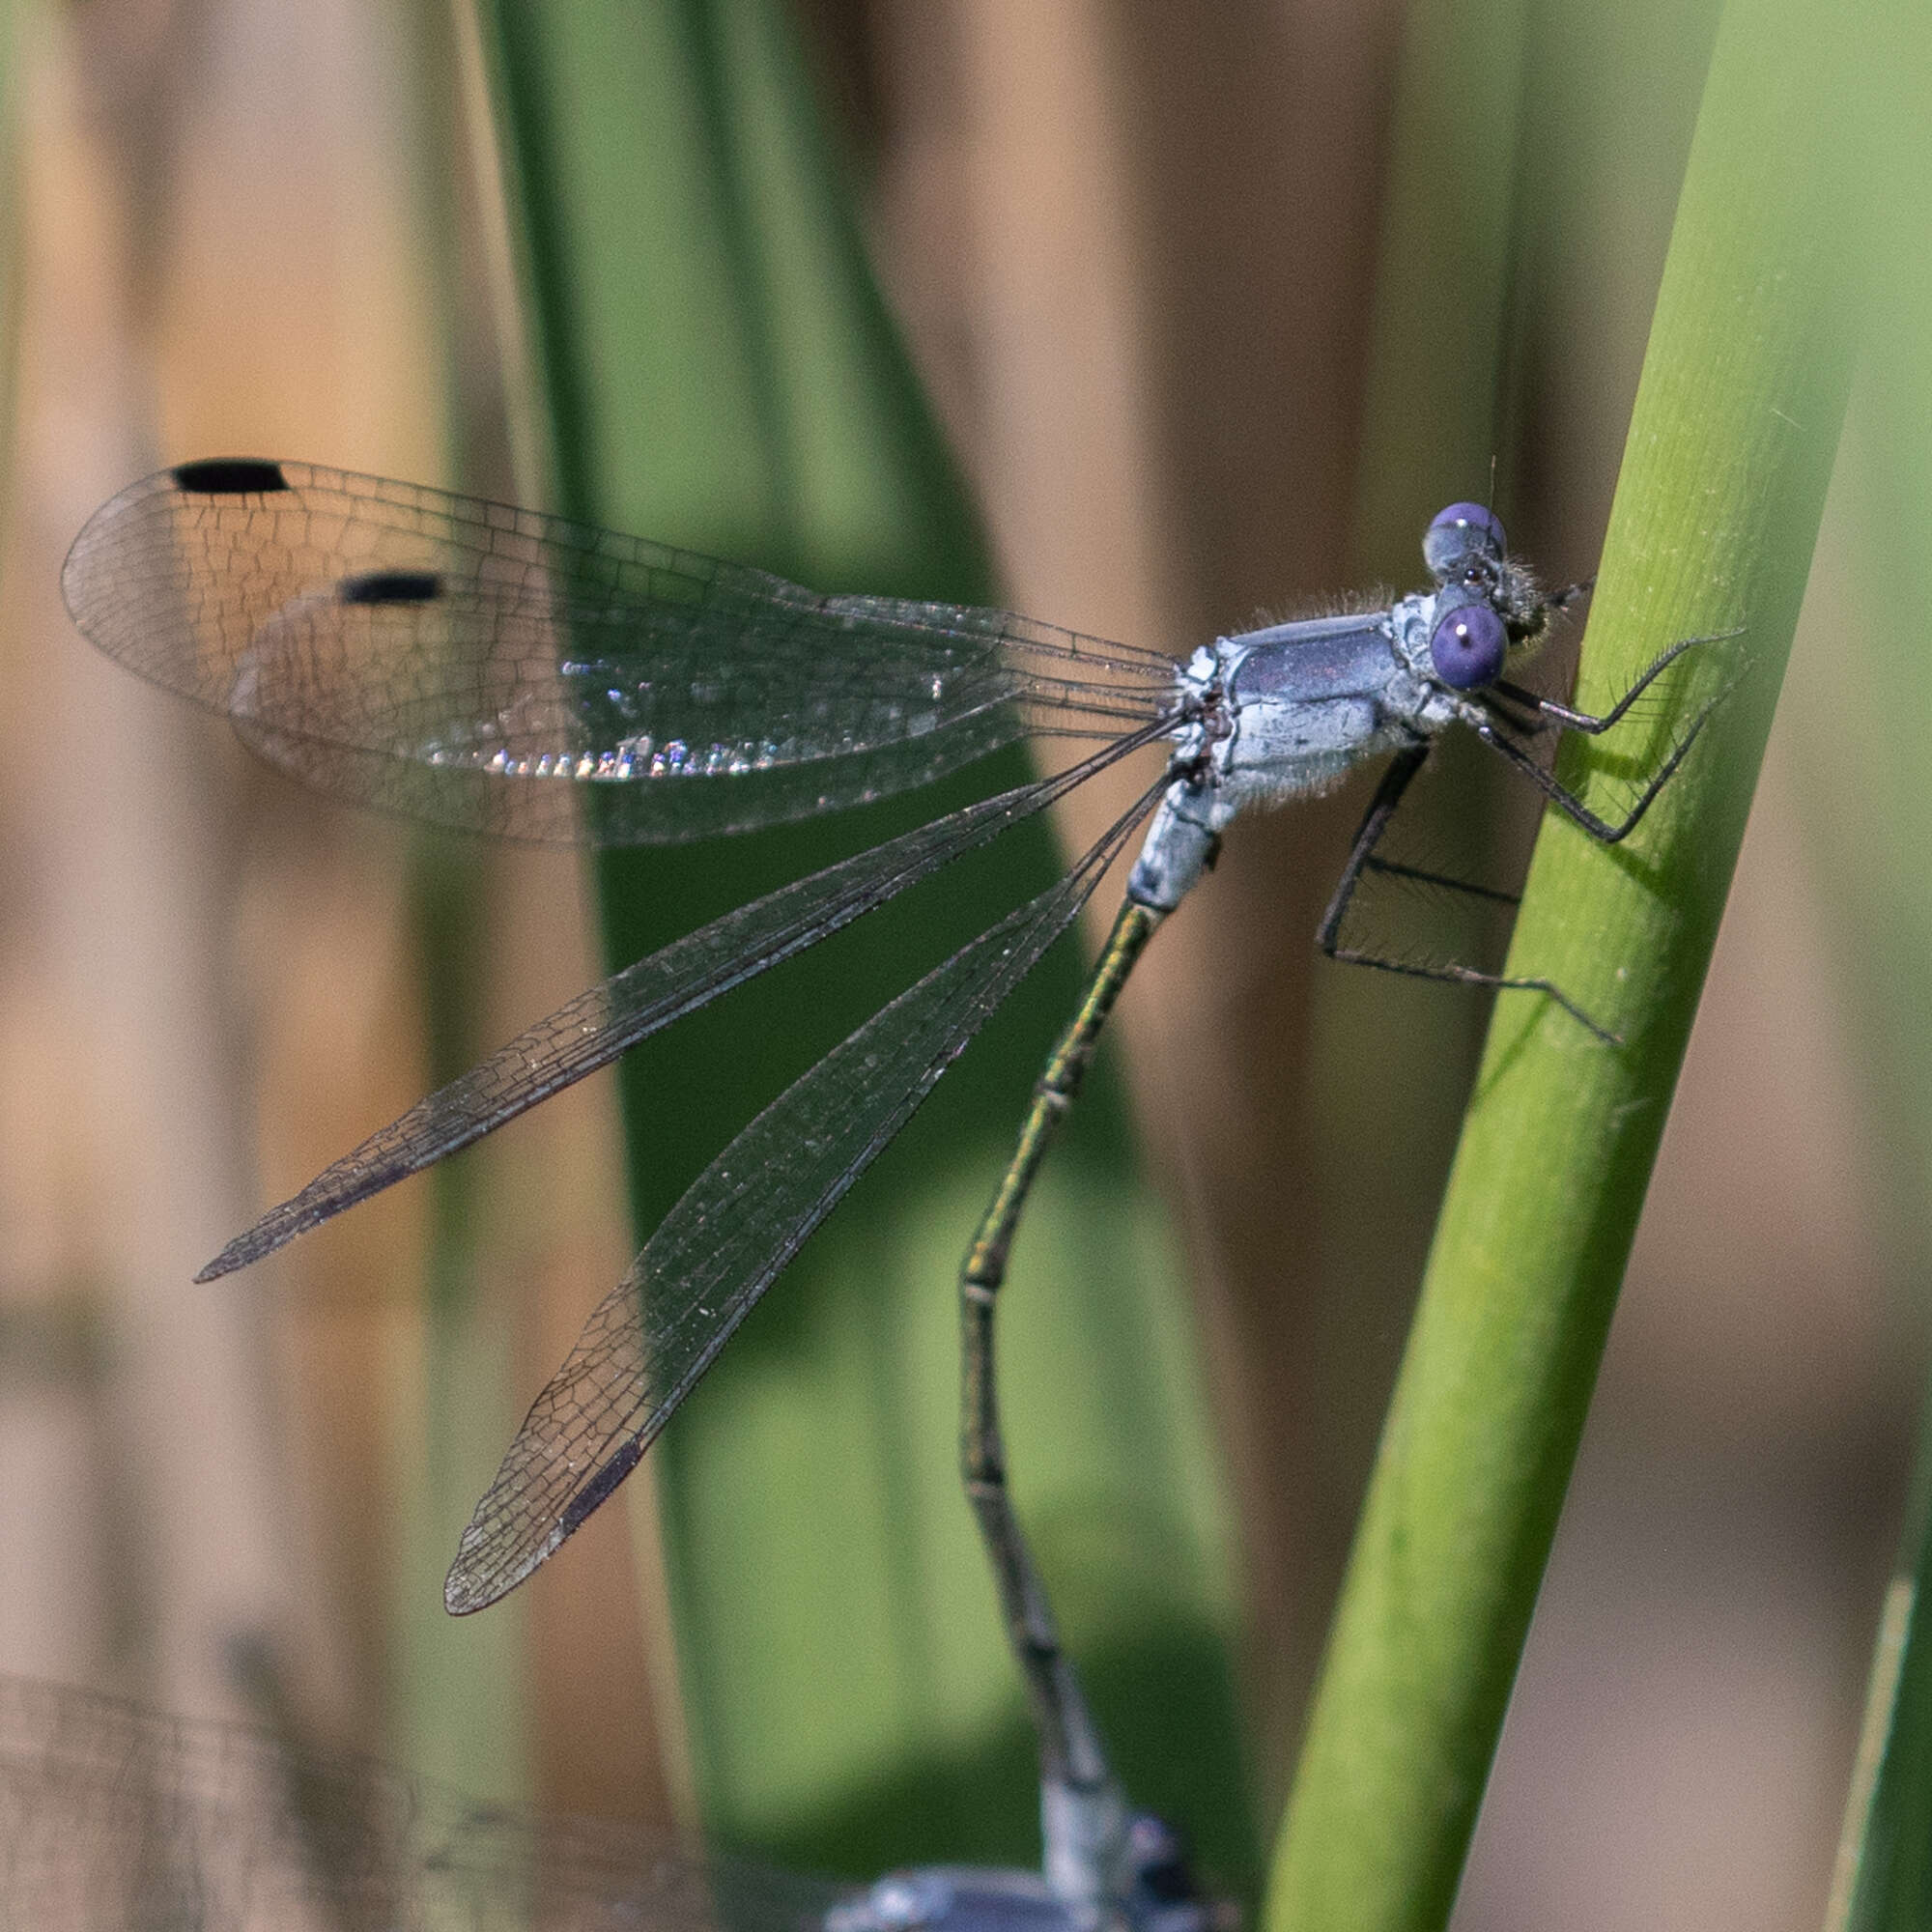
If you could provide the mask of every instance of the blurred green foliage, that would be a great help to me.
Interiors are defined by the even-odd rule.
[[[1838,955],[1892,1197],[1900,1206],[1911,1278],[1922,1285],[1932,1254],[1932,1043],[1923,1019],[1932,991],[1932,879],[1927,870],[1926,745],[1932,742],[1932,696],[1923,598],[1914,592],[1932,554],[1932,254],[1925,242],[1925,211],[1932,203],[1932,23],[1918,7],[1876,8],[1867,26],[1874,49],[1861,126],[1870,146],[1857,230],[1869,317],[1840,487],[1854,535],[1852,607],[1857,620],[1805,680],[1807,745],[1802,772],[1815,864],[1839,936]],[[1831,1932],[1897,1932],[1932,1921],[1932,1635],[1924,1613],[1932,1573],[1932,1398],[1927,1399],[1897,1565],[1878,1624],[1865,1718],[1826,1921]]]
[[[1039,1059],[1075,994],[1080,962],[1063,947],[781,1280],[653,1453],[669,1557],[686,1707],[707,1829],[813,1865],[861,1872],[918,1857],[1037,1859],[1037,1782],[1017,1685],[954,1473],[956,1261],[1005,1156]],[[551,473],[536,480],[558,509],[836,588],[983,600],[990,589],[976,521],[865,265],[839,172],[783,9],[759,0],[480,9]],[[1213,1868],[1240,1886],[1254,1865],[1228,1647],[1233,1623],[1229,1538],[1171,1235],[1137,1172],[1116,1083],[1102,1065],[1021,1237],[1003,1349],[1016,1491],[1129,1789],[1190,1826]],[[883,1000],[1052,874],[1050,838],[1037,826],[1008,835],[990,864],[965,868],[637,1050],[622,1068],[637,1222],[646,1232],[739,1125]],[[708,847],[607,858],[599,871],[611,957],[625,961],[774,885],[1022,775],[1009,757],[914,800]]]

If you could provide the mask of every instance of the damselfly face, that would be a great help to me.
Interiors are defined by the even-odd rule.
[[[1510,661],[1527,655],[1545,637],[1552,605],[1542,597],[1530,573],[1509,557],[1503,526],[1491,510],[1470,501],[1449,504],[1433,519],[1423,538],[1424,559],[1442,592],[1430,638],[1430,657],[1436,676],[1454,691],[1480,690],[1496,681]]]

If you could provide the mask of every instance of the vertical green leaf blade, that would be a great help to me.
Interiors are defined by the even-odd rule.
[[[1922,1435],[1906,1544],[1906,1560],[1886,1592],[1833,1889],[1825,1918],[1827,1932],[1903,1932],[1925,1925],[1932,1917],[1932,1633],[1926,1621],[1927,1584],[1932,1577],[1932,1426]]]
[[[650,1457],[659,1481],[700,1801],[713,1833],[854,1872],[915,1856],[1034,1858],[1037,1797],[1017,1686],[952,1465],[957,1369],[952,1276],[1056,1019],[1071,1007],[1075,960],[1053,958],[773,1291]],[[966,500],[870,280],[782,11],[762,0],[481,10],[551,456],[553,500],[574,513],[772,567],[824,587],[983,598],[987,577]],[[1129,1782],[1149,1801],[1174,1803],[1237,1875],[1248,1859],[1226,1638],[1232,1591],[1212,1458],[1166,1230],[1136,1181],[1112,1083],[1102,1073],[1021,1243],[1006,1353],[1018,1492]],[[728,1136],[806,1064],[962,938],[1043,885],[1057,862],[1043,830],[1003,839],[997,867],[881,932],[855,931],[645,1046],[623,1069],[637,1216],[646,1231]],[[600,871],[610,950],[626,959],[768,886],[960,801],[955,787],[844,824],[812,824],[719,847],[612,859]],[[974,793],[1016,779],[1009,762],[971,774]]]
[[[1813,544],[1848,382],[1845,36],[1787,0],[1732,0],[1719,33],[1659,299],[1579,677],[1578,703],[1605,709],[1665,642],[1748,621],[1749,673],[1637,836],[1606,851],[1552,811],[1540,837],[1508,970],[1549,977],[1627,1037],[1610,1050],[1530,994],[1499,1000],[1329,1646],[1272,1875],[1267,1922],[1273,1927],[1439,1927],[1451,1909],[1727,887]],[[1602,742],[1570,747],[1560,773],[1609,815],[1667,752],[1696,704],[1727,680],[1721,650],[1689,666],[1661,704]]]

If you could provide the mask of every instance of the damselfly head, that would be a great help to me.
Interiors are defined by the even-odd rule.
[[[1488,507],[1470,501],[1449,504],[1433,519],[1423,538],[1424,559],[1439,586],[1430,642],[1431,660],[1437,679],[1454,690],[1481,689],[1501,675],[1507,661],[1524,656],[1543,640],[1551,609],[1529,571],[1507,555],[1507,537],[1500,520]]]
[[[1472,584],[1494,580],[1502,566],[1507,549],[1506,535],[1498,518],[1484,505],[1466,501],[1449,504],[1433,519],[1423,538],[1422,548],[1426,564],[1438,583],[1463,582]]]

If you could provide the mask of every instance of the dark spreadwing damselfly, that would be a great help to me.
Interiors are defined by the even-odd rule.
[[[862,1888],[792,1874],[613,1824],[479,1804],[355,1754],[303,1747],[270,1731],[165,1715],[106,1694],[0,1676],[0,1926],[27,1932],[1079,1932],[1080,1925],[1037,1872],[963,1866],[907,1868]],[[1120,1932],[1214,1932],[1229,1917],[1197,1897],[1172,1833],[1145,1815],[1132,1820],[1131,1874],[1115,1905]]]
[[[1317,936],[1333,958],[1535,995],[1607,1049],[1615,1037],[1553,984],[1353,944],[1348,920],[1359,884],[1379,869],[1458,894],[1481,889],[1377,857],[1391,817],[1441,732],[1462,724],[1598,840],[1622,839],[1676,770],[1718,699],[1697,711],[1618,820],[1597,816],[1533,754],[1538,736],[1607,730],[1696,639],[1675,644],[1601,718],[1537,695],[1509,678],[1581,587],[1543,595],[1484,506],[1451,504],[1423,538],[1432,587],[1382,606],[1267,626],[1203,645],[1183,662],[987,609],[810,592],[763,573],[512,507],[295,463],[221,458],[159,472],[105,503],[76,538],[63,576],[69,610],[96,644],[141,674],[223,712],[262,755],[325,791],[441,824],[556,841],[673,841],[783,822],[917,786],[1017,740],[1062,737],[1094,746],[1081,763],[965,808],[750,903],[617,973],[370,1137],[221,1252],[203,1278],[246,1264],[359,1200],[466,1146],[670,1022],[873,909],[1146,745],[1166,746],[1166,769],[1061,879],[945,960],[814,1065],[741,1131],[668,1212],[532,1408],[463,1536],[444,1592],[452,1612],[479,1609],[526,1577],[617,1487],[760,1295],[1080,909],[1142,822],[1151,817],[1120,912],[1077,1013],[1046,1065],[1009,1166],[961,1268],[963,1472],[1040,1733],[1050,1856],[1070,1861],[1063,1896],[1115,1885],[1127,1819],[1009,1500],[994,1381],[993,1311],[1025,1197],[1119,991],[1156,927],[1199,880],[1238,811],[1321,790],[1371,754],[1390,755]]]

